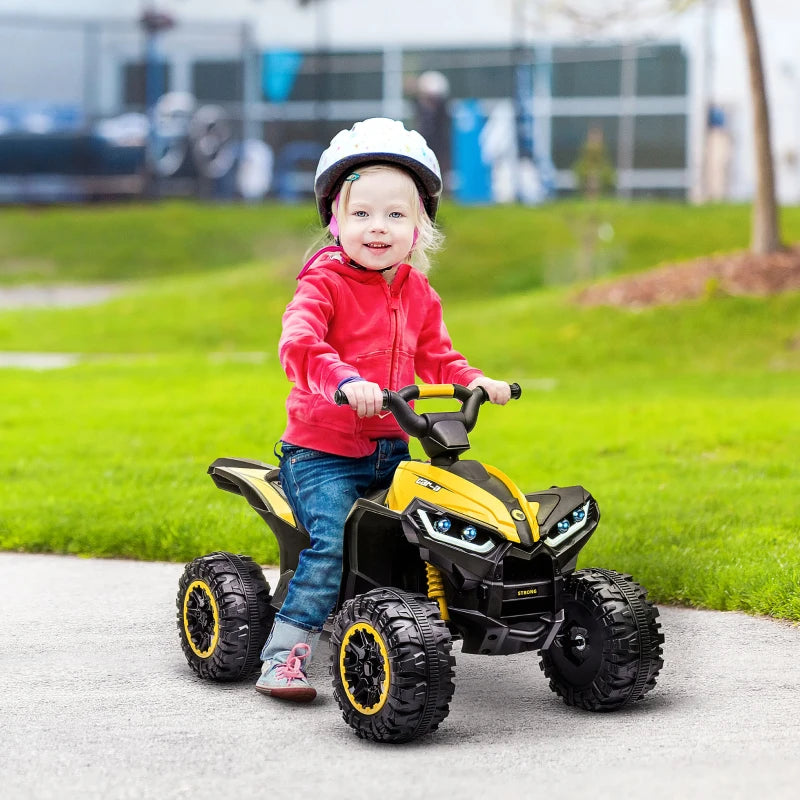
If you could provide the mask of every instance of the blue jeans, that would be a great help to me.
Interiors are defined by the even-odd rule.
[[[297,569],[289,584],[288,592],[277,618],[308,631],[319,631],[337,602],[342,573],[345,521],[356,499],[370,492],[388,488],[398,464],[410,458],[407,443],[398,439],[379,439],[373,454],[359,458],[339,456],[283,443],[280,465],[280,479],[282,487],[297,519],[310,534],[311,546],[301,552]]]

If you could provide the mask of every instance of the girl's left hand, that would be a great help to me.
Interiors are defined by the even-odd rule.
[[[478,376],[466,387],[471,390],[480,386],[487,392],[490,402],[495,404],[504,405],[510,400],[511,392],[509,384],[505,382],[494,380],[486,376]]]

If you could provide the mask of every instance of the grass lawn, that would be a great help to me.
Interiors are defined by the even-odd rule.
[[[445,209],[442,220],[450,243],[431,279],[445,297],[448,322],[456,344],[490,374],[522,382],[523,399],[504,408],[486,407],[472,439],[474,456],[508,471],[525,491],[580,482],[597,497],[604,517],[581,558],[581,563],[631,571],[658,600],[800,618],[800,294],[759,299],[717,297],[676,307],[636,312],[581,308],[572,303],[572,282],[746,244],[748,210],[740,206],[696,209],[670,204],[588,206],[571,202],[538,209]],[[0,548],[183,561],[213,549],[241,550],[267,563],[278,555],[267,528],[240,498],[216,490],[204,470],[217,455],[238,455],[273,461],[272,445],[281,433],[287,384],[275,354],[279,323],[314,216],[311,207],[212,208],[170,203],[156,208],[76,209],[8,212],[0,222],[0,282],[120,280],[130,283],[127,293],[102,305],[79,309],[0,311],[0,350],[84,353],[78,366],[55,371],[0,370]],[[800,240],[800,213],[784,211],[784,235]],[[589,245],[581,231],[612,227]]]

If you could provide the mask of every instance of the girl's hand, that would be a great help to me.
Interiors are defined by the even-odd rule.
[[[341,386],[341,390],[347,397],[350,407],[354,409],[360,418],[375,416],[382,411],[383,395],[381,387],[374,383],[364,380],[347,382]]]
[[[511,392],[509,384],[502,381],[497,381],[485,376],[479,376],[469,383],[467,388],[472,390],[479,386],[483,388],[488,394],[490,402],[495,404],[504,405],[510,400]]]

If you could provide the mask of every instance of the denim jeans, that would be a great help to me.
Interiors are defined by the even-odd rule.
[[[373,454],[359,458],[339,456],[283,443],[280,465],[280,478],[282,487],[297,519],[310,534],[311,546],[301,552],[297,569],[289,584],[287,595],[277,618],[308,631],[319,631],[337,601],[342,572],[345,522],[354,501],[367,493],[388,488],[398,464],[409,459],[408,445],[401,439],[379,439]]]

